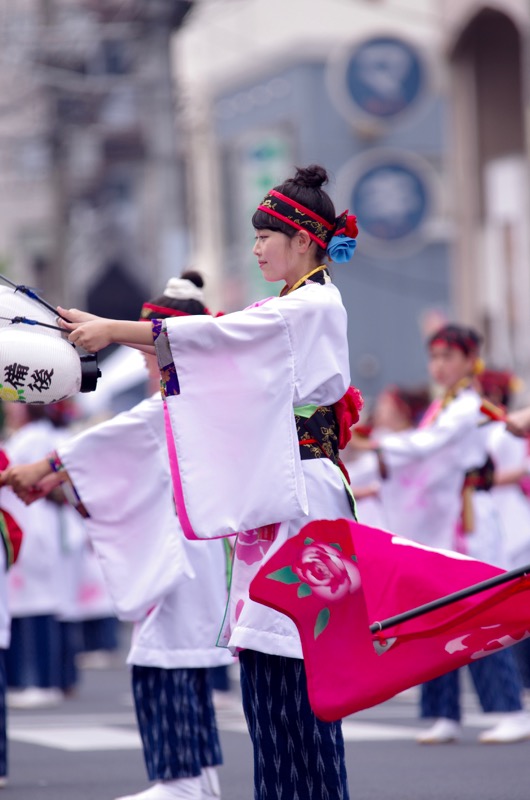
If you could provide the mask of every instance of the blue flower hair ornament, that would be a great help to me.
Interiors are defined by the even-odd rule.
[[[358,229],[355,215],[350,215],[346,211],[337,217],[335,232],[328,245],[327,250],[327,254],[330,259],[337,263],[346,263],[351,259],[355,250],[357,243],[356,238],[358,234]]]

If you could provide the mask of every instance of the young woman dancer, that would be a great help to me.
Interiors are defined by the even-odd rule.
[[[153,785],[145,791],[118,800],[210,800],[221,797],[216,767],[223,762],[213,706],[209,668],[233,662],[229,651],[215,646],[227,598],[227,566],[224,541],[196,542],[185,540],[176,517],[166,448],[162,398],[159,391],[132,409],[65,441],[50,457],[12,472],[27,477],[29,486],[45,480],[49,489],[54,477],[75,491],[74,500],[85,515],[87,531],[99,558],[119,615],[136,623],[127,662],[132,666],[132,688],[148,776]],[[144,304],[141,324],[150,330],[149,320],[208,314],[203,301],[202,278],[196,273],[186,273],[179,279],[171,279],[163,295]],[[149,371],[159,381],[160,377],[154,356],[145,355]]]
[[[311,519],[353,517],[353,507],[339,463],[338,450],[358,413],[348,393],[350,381],[345,309],[327,267],[326,260],[347,261],[353,253],[357,231],[354,218],[344,213],[338,218],[330,198],[322,187],[328,179],[324,168],[311,165],[269,192],[252,217],[257,239],[253,250],[265,280],[285,282],[281,295],[220,319],[186,318],[165,320],[164,325],[101,320],[84,321],[83,314],[65,311],[71,340],[94,352],[112,341],[148,346],[156,342],[172,433],[167,443],[176,445],[178,464],[177,492],[187,517],[181,516],[187,528],[206,538],[241,531],[235,550],[230,599],[225,621],[224,640],[233,651],[240,651],[242,697],[254,750],[254,798],[304,797],[308,800],[347,800],[348,792],[341,724],[319,722],[309,704],[301,646],[296,627],[286,616],[249,600],[249,583],[265,559]]]

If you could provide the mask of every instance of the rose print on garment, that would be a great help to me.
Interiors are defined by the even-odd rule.
[[[262,560],[269,548],[272,542],[261,538],[260,538],[259,531],[255,530],[239,532],[235,549],[235,558],[250,566]]]
[[[289,584],[298,584],[297,597],[302,599],[313,594],[332,604],[356,590],[361,584],[359,572],[352,560],[355,556],[349,560],[343,556],[341,547],[338,543],[326,544],[306,537],[303,547],[294,563],[268,574],[266,578]],[[331,613],[330,608],[324,607],[319,612],[315,621],[314,638],[318,637],[329,624]]]

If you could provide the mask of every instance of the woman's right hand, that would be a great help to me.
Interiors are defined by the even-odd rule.
[[[112,327],[115,321],[98,317],[86,320],[82,319],[85,313],[73,309],[65,312],[65,316],[71,317],[72,321],[65,321],[59,317],[58,325],[69,333],[68,340],[73,344],[82,348],[90,353],[98,352],[113,342],[112,331]]]

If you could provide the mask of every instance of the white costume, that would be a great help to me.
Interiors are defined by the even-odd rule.
[[[480,427],[481,416],[481,398],[472,388],[463,388],[446,407],[441,409],[430,425],[408,432],[383,436],[380,441],[384,459],[389,471],[389,479],[383,483],[382,494],[390,530],[432,547],[451,550],[462,549],[472,557],[501,566],[505,563],[499,519],[489,491],[474,491],[472,498],[474,529],[457,538],[462,508],[462,489],[466,472],[484,465],[488,457],[487,440],[487,425]]]
[[[530,563],[530,501],[518,483],[495,486],[491,492],[494,505],[501,520],[508,570]],[[527,467],[527,440],[515,437],[508,432],[504,423],[494,423],[488,426],[488,448],[498,474]]]
[[[166,447],[162,401],[158,393],[128,411],[98,425],[63,443],[57,451],[90,516],[84,523],[99,560],[119,617],[136,622],[128,663],[169,668],[188,666],[206,667],[230,663],[232,659],[224,649],[215,646],[226,602],[226,565],[223,542],[212,542],[200,550],[200,543],[188,542],[183,536],[175,513]]]
[[[61,582],[60,551],[60,527],[59,506],[45,499],[38,500],[27,508],[12,492],[5,492],[2,501],[7,511],[13,514],[24,534],[18,560],[8,572],[9,607],[13,617],[22,617],[46,614],[56,614],[60,611],[62,598],[59,587]],[[37,422],[30,422],[13,434],[6,443],[5,450],[12,466],[29,463],[44,457],[54,448],[55,430],[50,420],[42,420]]]
[[[252,578],[266,559],[311,519],[352,517],[341,472],[329,458],[301,459],[294,414],[302,407],[329,406],[342,399],[350,384],[345,310],[336,286],[309,282],[286,296],[270,299],[254,307],[216,319],[198,316],[166,320],[167,339],[163,332],[155,342],[163,378],[174,362],[181,394],[168,394],[167,404],[178,463],[176,495],[184,505],[187,519],[181,519],[185,533],[206,539],[238,532],[228,612],[223,639],[231,649],[248,648],[265,653],[301,658],[302,654],[297,628],[286,616],[249,600],[248,588]],[[275,524],[279,526],[272,541],[255,529]],[[208,422],[205,436],[204,419]]]
[[[378,458],[374,452],[363,452],[344,462],[350,478],[350,484],[356,499],[357,521],[366,525],[382,529],[388,528],[386,513],[380,493],[364,497],[358,497],[355,493],[355,489],[361,489],[367,486],[378,484],[381,490],[382,477],[380,473]]]

